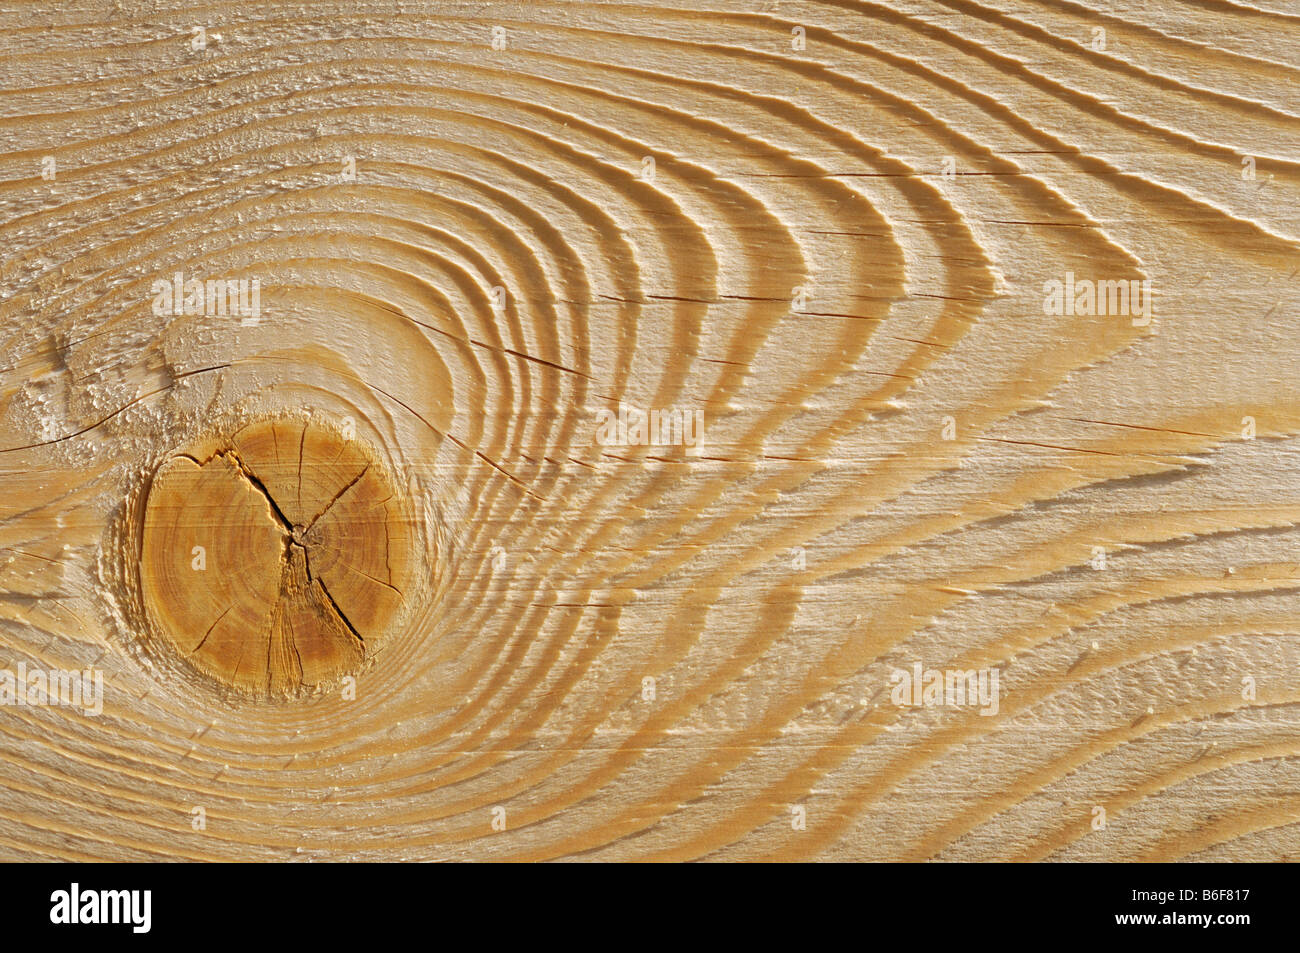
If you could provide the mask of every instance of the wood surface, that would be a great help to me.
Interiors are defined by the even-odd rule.
[[[4,2],[0,25],[0,668],[103,672],[102,713],[65,705],[0,705],[0,858],[29,860],[1284,860],[1300,854],[1300,8],[1291,0],[1021,0],[219,3]],[[897,703],[898,678],[917,670],[997,673],[997,705]],[[702,422],[698,438],[634,444],[638,411]],[[184,282],[257,282],[257,313],[199,295],[188,310]],[[1149,311],[1052,294],[1067,283],[1122,282]]]

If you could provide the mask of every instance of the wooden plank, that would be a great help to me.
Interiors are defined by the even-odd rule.
[[[1286,0],[918,0],[739,3],[211,3],[7,3],[0,38],[0,270],[0,856],[10,859],[463,859],[1282,860],[1299,852],[1300,368],[1297,361],[1300,12]],[[41,700],[41,680],[60,671],[81,695]]]

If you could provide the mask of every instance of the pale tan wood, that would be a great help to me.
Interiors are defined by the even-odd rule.
[[[103,670],[103,708],[0,706],[0,856],[10,859],[1288,859],[1300,852],[1300,362],[1297,354],[1300,12],[1287,0],[919,0],[741,3],[119,3],[9,4],[1,33],[0,668]],[[899,706],[891,679],[915,666],[999,674],[997,714],[968,705]],[[1151,314],[1053,314],[1051,287],[1075,280],[1149,283]],[[673,411],[696,445],[609,445],[619,409]],[[247,282],[222,300],[185,314],[184,280]],[[205,623],[230,610],[243,620],[196,657]],[[202,536],[211,576],[185,581]],[[302,464],[278,442],[296,433]]]

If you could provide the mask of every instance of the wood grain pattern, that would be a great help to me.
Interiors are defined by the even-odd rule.
[[[1300,11],[1291,0],[912,0],[732,3],[176,2],[6,3],[0,33],[0,368],[0,667],[104,672],[103,708],[0,706],[0,856],[10,859],[1287,860],[1300,850],[1300,362],[1299,357]],[[150,483],[178,452],[265,423],[344,435],[393,477],[392,498],[412,561],[404,613],[371,612],[383,644],[302,680],[314,692],[258,694],[151,635],[146,595],[164,570],[141,558]],[[276,598],[253,550],[235,490],[197,493],[191,480],[166,499],[179,515],[156,539],[177,611],[196,627],[230,604]],[[899,678],[918,669],[997,677],[996,709],[964,703],[898,704]],[[374,508],[340,510],[331,551],[380,582]],[[637,410],[703,422],[698,439],[636,440]],[[184,563],[201,532],[242,541],[216,550],[187,602]],[[290,652],[251,621],[219,651]],[[323,499],[340,491],[309,451],[301,468]],[[300,543],[294,515],[265,532]],[[325,585],[366,585],[344,566]]]

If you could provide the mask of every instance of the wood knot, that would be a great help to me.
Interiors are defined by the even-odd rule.
[[[256,695],[287,696],[327,686],[357,670],[382,640],[401,609],[411,567],[414,536],[387,471],[364,445],[312,420],[276,419],[253,422],[226,439],[215,438],[165,459],[153,476],[145,503],[141,536],[140,584],[148,617],[163,639],[200,672],[241,691]]]

